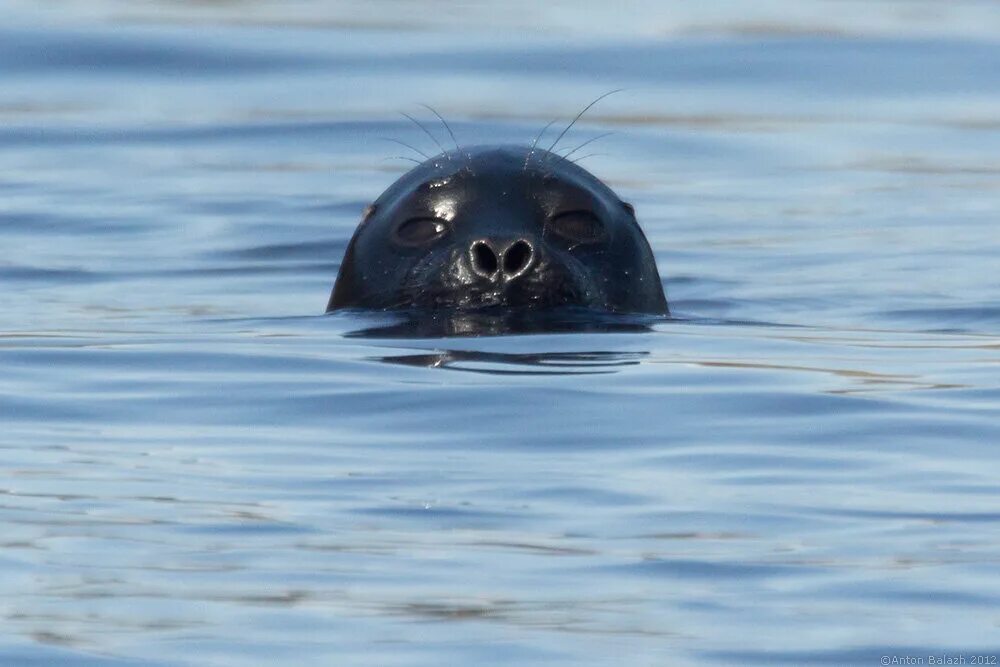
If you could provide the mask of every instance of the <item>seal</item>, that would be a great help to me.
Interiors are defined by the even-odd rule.
[[[493,309],[519,309],[542,311],[565,306],[615,313],[668,314],[668,307],[652,252],[632,209],[598,178],[565,157],[536,147],[501,145],[457,148],[430,158],[399,178],[367,209],[348,246],[327,306],[327,312],[344,308],[468,312]]]

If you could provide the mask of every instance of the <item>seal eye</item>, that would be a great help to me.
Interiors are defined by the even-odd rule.
[[[448,227],[444,221],[434,218],[411,218],[401,223],[393,233],[394,240],[402,245],[411,246],[418,246],[427,244],[443,236]]]
[[[585,210],[576,210],[558,214],[548,221],[545,228],[566,239],[577,244],[597,243],[604,240],[606,236],[606,230],[600,220],[592,212]]]

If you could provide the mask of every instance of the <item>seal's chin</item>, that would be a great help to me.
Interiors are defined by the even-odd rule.
[[[500,308],[510,308],[526,310],[571,306],[589,307],[594,306],[575,285],[563,283],[556,285],[541,285],[536,288],[512,285],[504,289],[484,289],[474,285],[442,286],[429,287],[425,285],[422,290],[411,303],[413,307],[465,311],[482,311]]]
[[[576,306],[587,307],[595,305],[587,298],[587,292],[571,280],[551,280],[547,282],[513,283],[507,288],[501,296],[501,305],[516,308],[552,308],[566,306]]]

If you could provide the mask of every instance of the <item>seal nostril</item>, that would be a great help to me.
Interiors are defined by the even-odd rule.
[[[533,251],[531,245],[523,240],[518,240],[509,247],[504,254],[503,263],[503,269],[505,274],[512,277],[517,275],[525,270],[531,262]]]
[[[477,241],[472,245],[471,252],[471,261],[473,270],[480,275],[484,277],[489,277],[496,273],[498,266],[498,259],[494,251],[485,243],[481,241]]]

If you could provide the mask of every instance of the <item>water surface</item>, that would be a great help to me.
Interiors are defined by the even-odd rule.
[[[0,523],[0,663],[19,665],[476,664],[571,665],[876,664],[882,655],[1000,654],[1000,235],[997,224],[1000,183],[1000,5],[968,3],[712,3],[702,8],[636,3],[614,12],[597,3],[514,8],[502,21],[482,5],[448,12],[432,1],[415,17],[391,2],[372,10],[303,3],[59,3],[60,10],[15,1],[0,33],[0,323]],[[652,244],[675,317],[641,328],[477,337],[408,330],[390,315],[321,314],[342,254],[363,207],[410,165],[390,138],[435,148],[398,110],[434,120],[418,103],[429,103],[451,120],[460,142],[527,142],[552,118],[568,120],[589,101],[614,87],[627,89],[604,101],[567,135],[567,148],[609,131],[583,163],[633,203]]]

